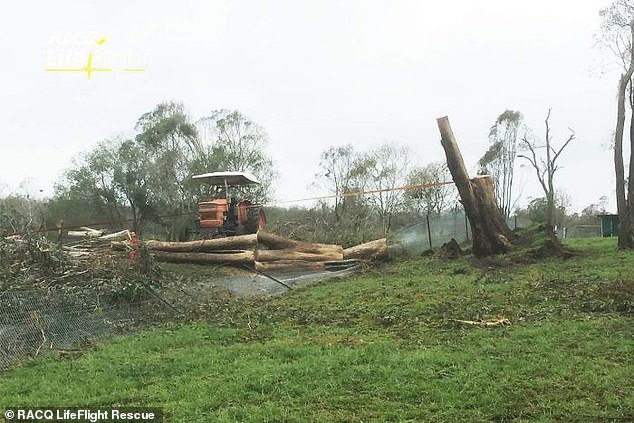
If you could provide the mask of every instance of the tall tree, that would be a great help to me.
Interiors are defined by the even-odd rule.
[[[196,124],[202,140],[205,144],[211,146],[207,152],[209,164],[213,164],[214,168],[206,171],[240,171],[253,173],[260,180],[261,184],[253,193],[258,201],[264,201],[270,196],[272,187],[276,177],[271,158],[265,153],[268,142],[268,137],[264,129],[237,110],[233,111],[222,109],[213,111],[210,115],[199,120]]]
[[[340,222],[344,217],[348,210],[350,201],[347,201],[346,194],[362,190],[363,179],[359,177],[363,172],[361,165],[360,155],[353,149],[352,145],[348,144],[343,146],[331,147],[322,152],[319,165],[321,169],[320,173],[316,175],[316,185],[325,187],[334,197],[334,204],[333,209],[336,222]]]
[[[142,115],[135,126],[138,132],[135,138],[136,142],[141,146],[146,157],[146,161],[152,164],[148,169],[151,173],[152,181],[156,184],[154,191],[156,202],[161,204],[161,208],[168,213],[182,211],[188,209],[194,201],[192,194],[188,189],[188,182],[191,176],[188,165],[192,160],[204,153],[203,146],[198,138],[196,128],[187,115],[182,103],[169,102],[157,105],[153,110]]]
[[[553,145],[549,122],[551,112],[549,108],[545,122],[545,144],[539,144],[533,139],[529,140],[527,136],[522,137],[521,147],[526,153],[517,156],[527,160],[531,165],[535,171],[538,180],[544,192],[547,205],[547,224],[553,227],[555,214],[555,196],[554,177],[556,172],[560,167],[557,162],[565,148],[575,139],[574,131],[570,130],[571,132],[566,141],[558,148]]]
[[[602,28],[601,40],[617,57],[623,67],[623,71],[620,77],[617,92],[617,120],[614,135],[614,159],[616,182],[616,189],[617,209],[619,216],[619,227],[618,246],[622,249],[634,249],[634,185],[631,181],[634,176],[634,113],[631,113],[630,124],[630,136],[629,183],[626,183],[623,148],[623,138],[625,127],[626,103],[629,92],[629,108],[634,111],[634,89],[632,85],[632,76],[634,72],[634,2],[627,0],[618,0],[599,12],[602,19]]]
[[[521,128],[523,119],[520,112],[506,109],[503,113],[499,115],[494,124],[490,129],[489,138],[490,146],[478,163],[482,173],[489,174],[492,178],[494,183],[497,200],[505,217],[509,217],[513,206],[513,188],[514,166],[517,153],[517,148],[519,132]]]
[[[390,230],[393,215],[404,206],[404,196],[402,191],[394,189],[405,185],[411,166],[412,152],[410,148],[396,143],[385,143],[366,154],[364,161],[366,180],[365,187],[371,192],[369,198],[381,220],[383,231],[386,235]]]

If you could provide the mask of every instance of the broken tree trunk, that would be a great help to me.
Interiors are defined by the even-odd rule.
[[[342,253],[343,249],[341,246],[332,244],[323,244],[298,241],[286,238],[263,231],[259,231],[257,237],[258,245],[263,245],[272,250],[282,249],[293,250],[298,252],[318,254],[323,254],[333,252],[337,252]]]
[[[448,117],[440,117],[437,121],[441,137],[441,144],[444,149],[447,160],[447,164],[459,193],[461,200],[470,223],[473,240],[473,251],[476,256],[483,256],[493,254],[504,253],[510,250],[515,237],[504,221],[503,215],[497,203],[492,180],[488,175],[480,175],[474,178],[470,179],[449,122]]]
[[[154,240],[150,240],[146,241],[147,249],[174,252],[200,252],[224,250],[254,250],[257,244],[257,237],[254,233],[249,235],[244,235],[231,237],[183,242],[166,242]]]
[[[254,255],[253,251],[230,251],[209,253],[191,252],[177,252],[153,251],[152,253],[158,261],[180,263],[216,264],[235,265],[252,264],[254,261]]]
[[[256,260],[260,262],[266,262],[288,260],[295,260],[315,262],[320,262],[342,260],[344,256],[342,252],[333,251],[320,253],[310,253],[299,251],[292,249],[285,249],[281,250],[258,250],[256,253]]]
[[[343,258],[347,259],[378,260],[382,260],[388,258],[387,239],[383,238],[348,248],[343,250]]]

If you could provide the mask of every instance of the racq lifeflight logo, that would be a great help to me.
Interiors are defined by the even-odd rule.
[[[84,73],[89,81],[95,74],[113,72],[132,73],[145,72],[147,63],[148,52],[142,52],[128,51],[117,47],[116,43],[97,31],[53,31],[49,38],[49,47],[46,64],[45,71],[50,72],[61,72]]]

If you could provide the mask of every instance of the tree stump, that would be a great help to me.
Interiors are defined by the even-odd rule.
[[[473,251],[476,256],[483,256],[507,252],[512,248],[515,236],[507,226],[496,200],[492,179],[487,175],[480,175],[470,179],[447,116],[436,119],[441,136],[441,144],[445,152],[448,167],[458,191],[471,227],[473,242]]]

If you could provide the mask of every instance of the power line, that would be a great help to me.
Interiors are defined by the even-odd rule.
[[[417,184],[411,184],[398,187],[363,191],[356,191],[338,194],[289,200],[283,200],[266,204],[263,206],[272,207],[278,205],[299,202],[321,200],[337,198],[345,198],[349,197],[373,194],[382,192],[401,191],[429,188],[429,187],[453,184],[452,180],[440,182]],[[26,233],[39,233],[66,230],[80,229],[83,227],[88,227],[110,225],[133,222],[136,219],[123,219],[121,220],[85,223],[68,227],[62,226],[58,226],[51,228],[42,228],[26,231],[7,234],[6,236],[11,236],[22,235]],[[196,214],[197,210],[187,212],[156,216],[155,219],[164,219],[187,215]],[[252,205],[251,207],[261,207],[261,205]]]

